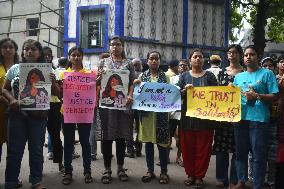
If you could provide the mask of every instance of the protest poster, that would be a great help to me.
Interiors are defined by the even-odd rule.
[[[52,73],[52,63],[21,63],[19,66],[19,94],[18,99],[20,103],[20,108],[23,110],[46,110],[50,109],[51,86],[52,84],[49,77],[49,74]]]
[[[197,87],[191,88],[187,90],[187,109],[186,116],[194,117],[202,119],[206,119],[218,121],[235,122],[240,121],[241,117],[241,91],[239,87],[223,86],[216,86],[212,87]]]
[[[147,83],[142,83],[139,85],[135,86],[134,91],[134,101],[132,107],[132,109],[157,112],[169,112],[181,110],[181,100],[180,91],[177,86],[169,84],[163,83],[159,83],[145,82]]]
[[[101,86],[100,97],[99,106],[102,108],[126,110],[126,104],[128,91],[129,77],[129,70],[111,69],[107,69],[103,74],[101,82]]]
[[[64,123],[93,123],[94,111],[96,104],[96,77],[94,73],[67,72],[64,72],[63,89],[63,97],[64,119]]]

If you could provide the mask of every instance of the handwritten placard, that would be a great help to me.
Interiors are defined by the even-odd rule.
[[[181,110],[181,98],[179,89],[176,86],[164,83],[157,83],[148,82],[144,83],[140,83],[142,84],[140,85],[135,86],[134,91],[134,102],[132,106],[132,109],[157,112],[170,112],[174,111]]]
[[[20,108],[23,110],[46,110],[50,109],[51,86],[51,82],[49,76],[52,71],[52,67],[51,63],[21,63],[19,66],[19,94],[18,99],[20,103]]]
[[[187,90],[187,109],[186,116],[195,117],[202,119],[206,119],[220,121],[232,122],[236,122],[240,121],[241,117],[241,96],[239,87],[223,86],[216,86],[212,87],[195,87]]]
[[[113,69],[109,69],[104,72],[104,73],[102,77],[101,86],[100,97],[99,106],[102,108],[126,110],[126,101],[128,92],[129,76],[129,70]]]
[[[63,90],[63,97],[64,119],[64,123],[93,123],[94,109],[96,105],[96,77],[94,73],[67,72],[64,73]]]

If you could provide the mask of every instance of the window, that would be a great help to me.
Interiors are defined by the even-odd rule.
[[[32,29],[38,28],[39,24],[39,18],[28,18],[26,23],[27,27],[26,26],[27,30]],[[27,36],[37,36],[39,32],[39,30],[29,30],[31,31],[27,31]]]
[[[104,40],[105,32],[105,9],[96,9],[94,10],[89,10],[81,11],[81,28],[80,43],[81,47],[89,49],[99,48],[103,48],[105,44]]]

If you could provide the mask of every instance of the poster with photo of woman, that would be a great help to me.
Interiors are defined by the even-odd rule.
[[[52,65],[49,63],[23,63],[25,64],[20,64],[19,87],[19,97],[18,97],[21,105],[20,105],[22,110],[46,110],[50,109],[51,84],[51,82],[49,78],[49,75],[52,71]]]
[[[99,106],[102,108],[125,110],[126,110],[126,101],[128,90],[129,72],[128,70],[110,69],[112,70],[107,70],[104,72],[104,76],[102,77],[101,86]]]

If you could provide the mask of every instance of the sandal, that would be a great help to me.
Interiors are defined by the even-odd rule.
[[[128,181],[128,175],[124,172],[128,170],[127,169],[121,169],[117,171],[117,174],[119,178],[119,180],[123,182]]]
[[[101,178],[101,182],[104,184],[110,184],[112,180],[111,173],[112,175],[112,171],[108,170],[105,170],[105,171],[102,176]]]
[[[85,176],[84,180],[86,184],[92,183],[93,181],[93,177],[92,179],[91,173],[86,173]]]
[[[149,172],[145,173],[147,174],[145,175],[141,178],[142,182],[147,183],[145,182],[149,182],[153,179],[157,177],[155,176],[154,172],[147,171]]]
[[[62,184],[66,185],[70,185],[72,182],[72,174],[68,173],[67,172],[62,180]]]
[[[162,173],[160,174],[159,183],[162,184],[167,184],[169,182],[169,178],[168,174],[164,173]]]
[[[193,188],[198,189],[202,189],[204,187],[204,183],[202,179],[197,179],[196,181],[198,182],[195,182],[195,187]]]
[[[31,187],[31,189],[48,189],[45,187],[43,187],[41,183],[36,183],[38,184],[33,184]]]
[[[178,159],[177,157],[176,162],[179,166],[184,167],[183,161],[179,158]]]
[[[191,186],[195,184],[195,180],[191,177],[188,178],[188,179],[184,181],[185,186]]]

